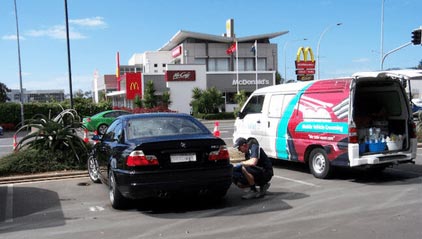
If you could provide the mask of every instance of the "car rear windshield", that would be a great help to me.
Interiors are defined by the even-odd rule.
[[[209,133],[194,122],[188,119],[183,117],[151,117],[149,118],[144,118],[132,119],[128,121],[127,128],[127,138],[132,139],[148,137],[167,136],[189,134],[200,134]]]

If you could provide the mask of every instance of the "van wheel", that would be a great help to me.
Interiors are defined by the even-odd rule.
[[[309,158],[309,166],[312,174],[317,178],[319,178],[324,179],[329,177],[332,171],[331,166],[326,153],[323,149],[320,148],[316,148],[311,151]]]

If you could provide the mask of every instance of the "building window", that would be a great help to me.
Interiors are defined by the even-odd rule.
[[[229,59],[225,58],[210,58],[208,61],[208,71],[228,71],[229,69]]]
[[[206,63],[206,59],[204,58],[195,58],[194,63],[195,64],[201,65],[205,65]]]
[[[158,64],[154,64],[154,67],[158,67]]]
[[[164,64],[163,62],[162,67],[164,67],[165,69],[166,65],[165,62]]]

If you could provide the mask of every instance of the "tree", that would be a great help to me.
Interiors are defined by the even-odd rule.
[[[11,92],[11,90],[4,84],[0,82],[0,103],[3,103],[7,101],[11,101],[10,100],[7,96],[7,92]]]
[[[168,108],[169,106],[172,102],[170,99],[170,93],[169,91],[165,91],[162,96],[162,103],[164,107]]]
[[[418,63],[417,69],[422,69],[422,60],[420,60],[419,65]]]
[[[234,114],[236,118],[239,111],[240,113],[240,111],[247,99],[247,96],[245,90],[242,90],[236,94],[234,98],[238,105],[239,106],[235,108],[234,113]]]
[[[204,91],[198,88],[194,88],[192,91],[193,95],[192,97],[193,99],[191,102],[193,108],[193,112],[196,113],[218,113],[218,112],[220,108],[224,103],[224,98],[222,97],[222,93],[219,91],[214,87]]]
[[[156,98],[154,85],[152,80],[151,80],[149,81],[148,81],[145,89],[144,102],[144,106],[147,108],[152,108],[156,106],[157,105],[157,101]]]
[[[276,75],[276,84],[280,84],[284,83],[285,79],[283,79],[278,71],[277,70],[275,77]]]
[[[142,100],[139,95],[136,95],[134,100],[134,104],[137,108],[141,108],[143,107],[143,103]]]

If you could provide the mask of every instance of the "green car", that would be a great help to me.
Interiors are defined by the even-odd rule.
[[[107,130],[108,126],[113,122],[116,117],[123,115],[130,114],[130,112],[121,110],[107,110],[109,111],[104,111],[96,114],[90,117],[84,118],[83,119],[83,124],[85,128],[89,131],[97,131],[98,135],[103,135]]]

